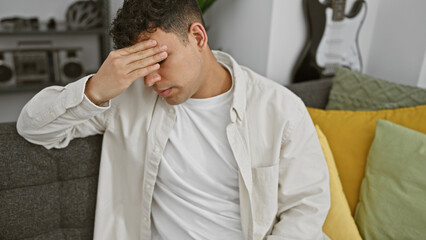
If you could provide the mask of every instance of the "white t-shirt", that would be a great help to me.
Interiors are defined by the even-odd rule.
[[[236,240],[244,238],[241,226],[239,199],[238,167],[227,138],[226,128],[230,121],[230,110],[233,97],[232,98],[232,88],[227,92],[211,98],[203,99],[189,99],[184,103],[176,106],[177,116],[176,123],[164,150],[153,195],[152,212],[152,240],[167,239],[231,239]]]

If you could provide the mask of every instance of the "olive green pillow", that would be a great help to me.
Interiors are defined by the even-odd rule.
[[[410,86],[403,85],[371,77],[361,73],[352,71],[349,69],[342,67],[337,70],[335,77],[333,79],[333,83],[326,109],[329,110],[373,110],[390,109],[422,105],[426,105],[426,89]]]
[[[385,120],[377,120],[376,134],[368,155],[365,176],[361,185],[360,198],[355,214],[355,220],[363,240],[376,239],[425,239],[426,231],[426,134],[407,128]]]

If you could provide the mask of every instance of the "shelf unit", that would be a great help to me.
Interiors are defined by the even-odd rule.
[[[103,23],[103,27],[101,28],[85,30],[70,30],[66,29],[56,30],[47,30],[11,31],[0,31],[0,41],[2,37],[8,37],[33,36],[72,36],[93,35],[97,36],[97,41],[99,49],[100,56],[100,64],[105,60],[109,53],[111,48],[110,46],[109,29],[109,0],[98,0],[102,6]],[[27,91],[38,91],[46,87],[54,85],[65,85],[58,82],[51,82],[45,83],[18,84],[11,86],[0,86],[0,94],[3,93],[24,92]],[[0,52],[6,49],[1,49],[0,45]],[[74,1],[77,2],[78,0]]]

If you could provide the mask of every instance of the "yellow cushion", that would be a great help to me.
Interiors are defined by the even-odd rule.
[[[389,110],[371,111],[355,111],[325,110],[308,108],[310,114],[315,124],[319,126],[326,136],[335,160],[342,184],[348,202],[353,216],[359,197],[360,187],[363,178],[367,156],[374,137],[377,119],[385,119],[414,130],[426,133],[426,105],[416,107],[402,108]]]
[[[343,190],[333,156],[328,143],[326,137],[316,124],[316,128],[322,149],[327,162],[330,178],[331,207],[323,226],[323,231],[332,239],[362,240],[360,235],[354,220],[351,215],[351,212],[348,203],[344,194]]]

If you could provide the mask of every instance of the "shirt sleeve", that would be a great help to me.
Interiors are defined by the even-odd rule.
[[[301,118],[295,126],[289,133],[282,142],[280,157],[279,183],[278,198],[278,213],[279,219],[273,228],[272,235],[267,238],[268,240],[289,239],[329,239],[321,230],[330,207],[330,197],[328,168],[312,121],[305,107],[303,107]]]
[[[65,148],[73,138],[79,138],[102,133],[105,131],[111,106],[111,100],[102,106],[98,106],[91,102],[84,94],[86,83],[92,75],[89,75],[75,82],[69,84],[64,87],[58,86],[52,86],[44,89],[34,96],[24,107],[21,112],[17,122],[17,130],[20,135],[30,142],[35,144],[42,145],[48,149],[53,148]]]

